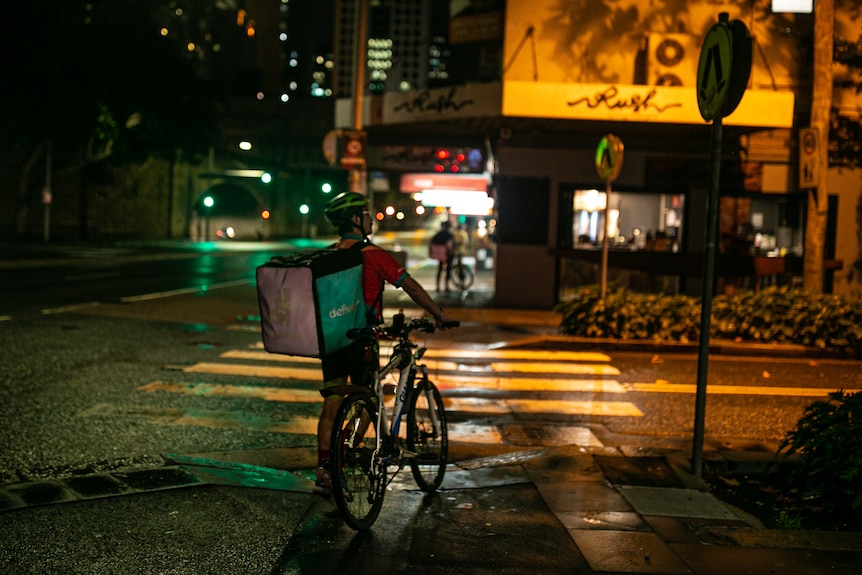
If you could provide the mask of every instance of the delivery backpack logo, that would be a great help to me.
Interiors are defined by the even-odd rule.
[[[349,305],[345,304],[341,305],[339,308],[334,308],[330,310],[329,315],[330,319],[335,319],[342,316],[347,315],[353,314],[357,306],[361,304],[361,300],[356,300],[353,304]]]
[[[358,249],[324,249],[298,252],[285,256],[276,257],[257,269],[257,287],[264,347],[268,352],[309,357],[317,357],[342,349],[350,343],[346,333],[351,329],[364,326],[366,322],[361,283],[362,271],[361,243],[357,243]]]

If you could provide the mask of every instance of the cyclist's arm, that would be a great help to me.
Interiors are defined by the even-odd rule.
[[[424,288],[411,276],[406,276],[400,286],[414,302],[435,318],[436,325],[440,329],[445,329],[444,324],[453,322],[454,320],[446,315],[444,311],[436,304]]]

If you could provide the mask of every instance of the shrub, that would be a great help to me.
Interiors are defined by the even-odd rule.
[[[826,348],[852,349],[862,356],[862,299],[849,299],[830,294],[815,295],[796,289],[772,287],[756,293],[751,291],[730,295],[719,295],[713,299],[711,319],[711,337],[745,341],[789,343]],[[647,339],[661,341],[697,341],[700,330],[700,300],[689,296],[638,294],[624,288],[609,289],[603,302],[598,286],[587,286],[570,300],[556,306],[562,314],[561,332],[569,335],[626,339]]]
[[[862,392],[848,394],[839,391],[831,394],[829,400],[815,402],[808,407],[794,429],[787,433],[779,448],[779,453],[783,452],[787,455],[799,453],[800,461],[791,478],[799,487],[804,495],[814,498],[826,511],[841,513],[862,508]]]

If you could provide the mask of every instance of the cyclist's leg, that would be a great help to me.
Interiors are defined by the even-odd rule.
[[[331,472],[330,467],[332,432],[334,421],[340,405],[345,394],[349,391],[348,378],[353,376],[358,355],[356,341],[349,346],[321,357],[321,364],[324,383],[320,392],[324,399],[324,403],[318,423],[318,444],[317,448],[318,460],[315,472],[317,481],[316,485],[321,493],[327,493],[331,486]]]

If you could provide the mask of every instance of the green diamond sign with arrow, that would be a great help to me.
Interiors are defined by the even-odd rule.
[[[608,134],[602,138],[596,150],[595,163],[598,175],[604,181],[608,182],[616,179],[620,171],[623,159],[624,147],[621,139],[613,134]]]

